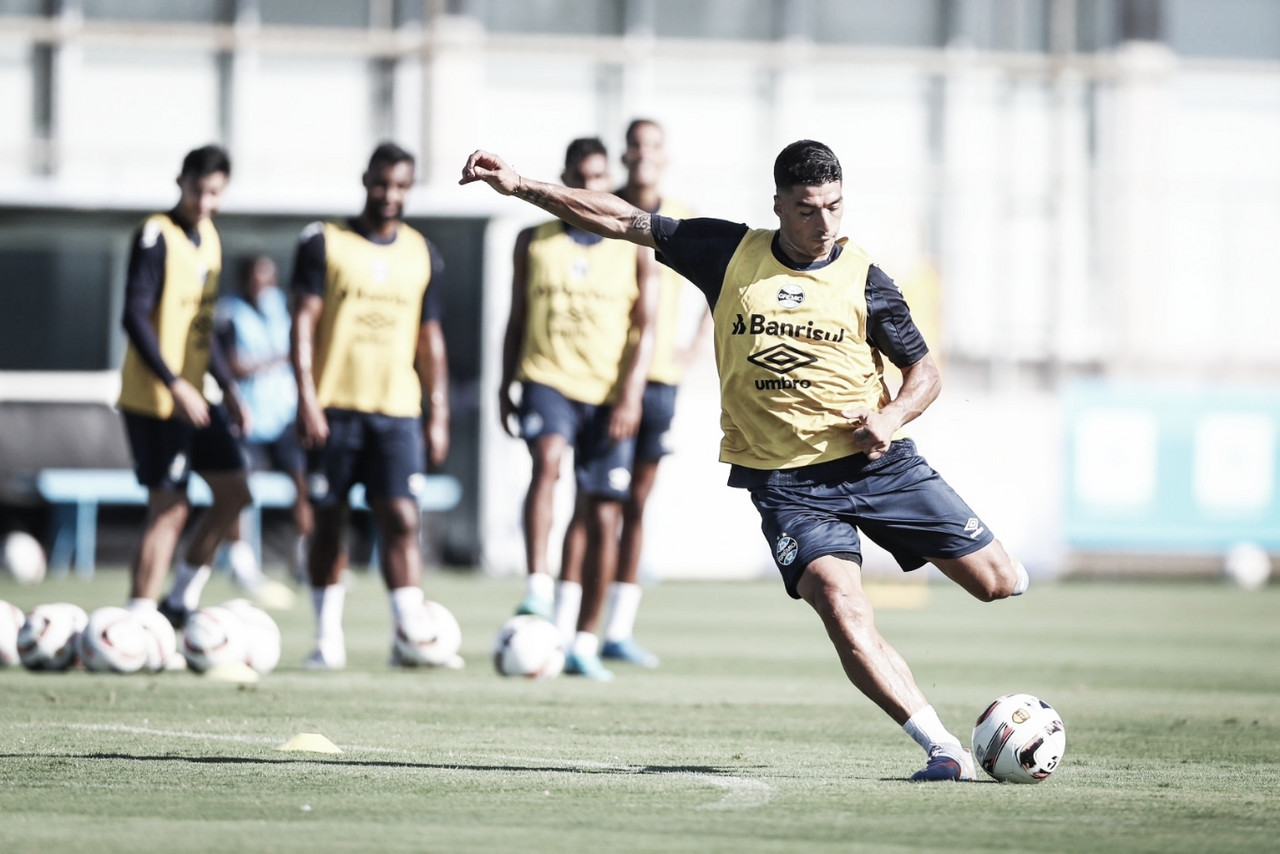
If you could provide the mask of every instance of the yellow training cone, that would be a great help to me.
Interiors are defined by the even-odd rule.
[[[299,733],[275,749],[281,751],[299,751],[336,754],[343,752],[323,735],[316,733]]]

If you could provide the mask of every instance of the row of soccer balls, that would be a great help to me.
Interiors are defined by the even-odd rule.
[[[0,667],[19,665],[35,671],[61,671],[80,664],[90,671],[122,673],[153,672],[186,667],[201,673],[223,665],[245,664],[264,676],[275,668],[281,657],[281,632],[271,616],[245,599],[234,599],[221,605],[202,608],[191,615],[180,637],[161,613],[104,606],[89,613],[74,603],[39,604],[28,615],[10,602],[0,601]],[[547,620],[518,615],[503,625],[495,640],[493,654],[494,667],[503,676],[552,679],[562,673],[566,654],[559,631]],[[461,644],[461,631],[455,616],[441,603],[427,601],[417,615],[398,626],[394,639],[398,662],[414,666],[445,666],[457,657]]]
[[[26,615],[14,604],[0,600],[0,666],[21,665],[33,671],[63,671],[80,664],[89,671],[127,674],[189,668],[200,673],[227,664],[246,665],[261,674],[270,673],[280,661],[281,635],[272,617],[245,599],[234,599],[221,606],[202,608],[191,616],[181,638],[159,611],[137,611],[105,605],[89,613],[74,603],[39,604]]]

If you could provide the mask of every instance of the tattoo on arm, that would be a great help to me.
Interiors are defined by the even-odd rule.
[[[546,204],[550,202],[551,198],[551,194],[545,189],[539,186],[526,184],[522,179],[514,194],[518,197],[536,206],[545,208]]]
[[[646,234],[651,232],[651,216],[648,212],[633,208],[631,220],[631,228],[635,231]]]

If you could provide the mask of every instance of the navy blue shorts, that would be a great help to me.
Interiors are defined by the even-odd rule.
[[[256,471],[278,471],[292,475],[305,472],[307,467],[306,454],[298,438],[294,421],[290,422],[277,438],[268,442],[244,442],[242,446],[247,468]]]
[[[364,484],[368,501],[380,498],[415,498],[425,486],[425,458],[421,418],[400,417],[338,409],[325,409],[330,433],[325,445],[308,451],[309,494],[313,502],[320,508],[332,507],[346,502],[351,488],[356,482]]]
[[[191,471],[218,473],[244,471],[246,467],[238,441],[232,433],[226,412],[221,406],[209,406],[210,423],[202,429],[176,417],[164,419],[127,412],[122,413],[134,461],[134,468],[139,484],[148,488],[166,490],[185,490]]]
[[[541,437],[554,434],[565,437],[573,449],[576,487],[581,494],[611,500],[625,501],[630,494],[631,471],[635,448],[634,438],[619,442],[610,439],[608,429],[614,407],[607,405],[593,405],[571,400],[551,387],[535,383],[524,383],[520,408],[521,437],[531,446]]]
[[[675,408],[678,386],[653,382],[648,382],[643,397],[643,408],[641,420],[635,439],[636,444],[635,457],[640,460],[657,460],[672,452],[670,431],[675,412]]]
[[[762,530],[769,543],[789,595],[799,599],[796,586],[806,566],[819,557],[834,555],[862,564],[859,531],[890,553],[903,569],[909,571],[922,566],[928,558],[958,559],[992,543],[994,535],[949,485],[919,456],[911,440],[894,442],[889,452],[879,460],[857,464],[850,458],[849,477],[783,486],[760,486],[751,488],[752,499],[762,518]],[[830,463],[822,469],[830,473]]]

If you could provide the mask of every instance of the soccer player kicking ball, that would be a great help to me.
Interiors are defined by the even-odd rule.
[[[972,780],[973,760],[927,701],[903,658],[880,636],[862,583],[859,528],[892,554],[906,571],[931,563],[977,598],[986,602],[1024,593],[1029,579],[1021,563],[1011,558],[982,521],[926,462],[900,428],[923,412],[941,391],[939,373],[898,289],[861,249],[839,236],[843,205],[842,169],[834,153],[821,143],[803,139],[784,148],[774,163],[776,229],[759,229],[716,219],[674,219],[643,211],[611,194],[562,187],[524,178],[496,155],[478,150],[467,159],[460,183],[485,182],[501,194],[519,197],[580,228],[648,247],[705,293],[713,314],[724,433],[720,458],[731,465],[728,485],[749,490],[788,593],[809,603],[820,616],[850,681],[900,725],[928,753],[927,765],[910,778],[915,781]],[[902,389],[892,398],[883,380],[880,356],[888,356],[903,373]]]

